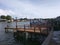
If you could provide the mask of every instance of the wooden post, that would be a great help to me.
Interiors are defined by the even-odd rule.
[[[5,28],[5,33],[6,31],[6,26]]]
[[[40,35],[40,40],[41,38],[41,28],[39,24]],[[41,41],[40,42],[41,44]]]
[[[16,19],[16,33],[18,41],[19,39],[19,32],[17,28],[18,28],[17,23],[17,16]]]
[[[34,33],[33,33],[35,38],[36,38],[35,31],[35,25],[34,28]]]
[[[24,41],[24,45],[26,45],[26,35],[25,28],[25,24],[24,27],[24,37],[23,35]]]
[[[34,25],[34,21],[33,19],[33,23]]]
[[[34,33],[30,33],[30,40],[32,40],[32,34]]]
[[[16,30],[17,28],[17,16],[16,18]]]
[[[25,31],[25,24],[24,26],[24,33]]]
[[[46,29],[47,32],[47,36],[48,34],[48,27],[47,30]]]
[[[14,30],[14,33],[13,35],[16,39],[17,35],[17,16],[16,18],[16,30]]]
[[[39,24],[40,35],[41,33],[41,28]]]
[[[7,28],[9,28],[8,24],[6,29],[6,27],[5,26],[5,31],[7,34],[8,30]]]
[[[30,20],[30,28],[31,26],[31,18]]]
[[[5,30],[6,34],[8,32],[8,28],[7,30],[5,26]]]
[[[35,25],[34,27],[34,34],[35,32]]]

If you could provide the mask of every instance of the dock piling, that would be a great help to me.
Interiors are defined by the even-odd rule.
[[[7,31],[9,30],[5,28],[5,33],[9,32]]]
[[[24,27],[24,38],[23,36],[24,40],[24,45],[26,45],[26,35],[25,28],[25,24]]]

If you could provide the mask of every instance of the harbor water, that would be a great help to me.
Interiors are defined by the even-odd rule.
[[[5,22],[0,22],[0,45],[24,45],[18,41],[15,40],[13,36],[13,32],[5,33],[5,29],[4,28],[8,25],[10,27],[16,27],[16,23],[14,22],[9,23]],[[23,23],[25,22],[18,22],[17,26],[18,24],[18,26],[23,25],[21,26],[28,24],[29,24],[29,22]]]

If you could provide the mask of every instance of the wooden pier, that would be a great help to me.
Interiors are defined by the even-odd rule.
[[[30,40],[28,39],[32,40],[35,40],[41,38],[41,34],[45,35],[43,36],[47,35],[48,35],[47,30],[46,26],[45,28],[44,26],[42,30],[42,26],[41,28],[35,27],[28,27],[28,29],[25,25],[23,28],[17,28],[19,27],[15,28],[5,27],[5,32],[8,32],[9,30],[13,30],[13,34],[14,38],[18,39],[18,40],[22,40],[25,44],[27,39]],[[44,38],[45,37],[43,37],[43,38]],[[21,39],[21,38],[22,38],[23,39]],[[41,41],[40,42],[41,44]]]
[[[5,32],[8,32],[8,29],[15,31],[26,32],[38,33],[48,33],[43,31],[46,31],[48,29],[46,28],[42,28],[34,27],[24,28],[26,27],[22,28],[15,28],[5,27]],[[42,29],[44,30],[41,30]]]
[[[26,41],[26,39],[29,39],[29,37],[32,41],[32,39],[36,40],[37,39],[40,41],[41,44],[41,40],[38,39],[40,39],[41,39],[41,34],[45,35],[43,36],[47,35],[48,35],[50,29],[48,28],[51,28],[47,26],[43,26],[37,25],[38,26],[35,25],[31,26],[31,24],[27,26],[25,24],[22,29],[20,26],[18,29],[17,23],[16,21],[16,27],[15,28],[7,27],[9,26],[5,27],[5,32],[8,32],[9,30],[13,30],[13,34],[14,38],[17,38],[19,40],[22,36],[24,44],[25,45]],[[16,18],[16,20],[17,20],[17,19]],[[43,38],[44,38],[45,37],[43,37]]]

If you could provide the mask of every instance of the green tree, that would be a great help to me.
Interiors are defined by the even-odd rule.
[[[6,16],[5,15],[1,15],[1,17],[0,15],[1,19],[6,19]]]
[[[12,17],[9,15],[7,15],[6,18],[7,20],[11,20]]]
[[[24,20],[27,20],[27,18],[24,18]]]

